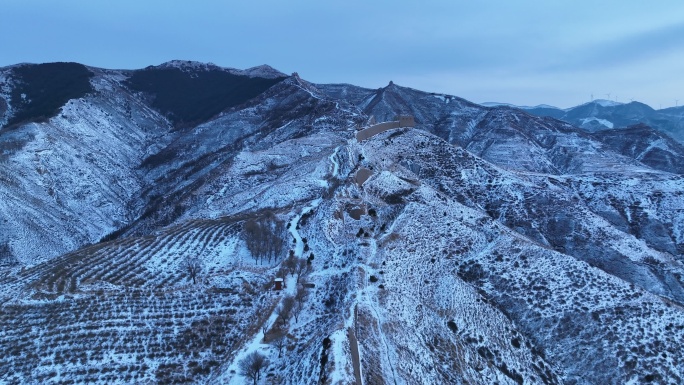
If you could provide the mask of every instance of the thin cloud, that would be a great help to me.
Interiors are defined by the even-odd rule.
[[[557,58],[555,63],[544,68],[545,71],[556,72],[571,70],[604,70],[611,67],[620,67],[670,54],[672,52],[684,50],[684,22],[643,32],[622,36],[618,38],[594,44],[586,48],[563,53]]]

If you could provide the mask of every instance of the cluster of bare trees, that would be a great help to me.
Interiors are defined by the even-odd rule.
[[[297,277],[296,283],[299,283],[301,277],[306,274],[310,272],[311,268],[311,264],[306,259],[300,258],[296,258],[293,251],[290,249],[290,254],[283,262],[283,268],[292,276],[296,275]]]
[[[281,357],[283,348],[287,346],[290,337],[287,332],[290,319],[294,318],[297,323],[308,296],[307,290],[303,287],[299,286],[295,294],[296,295],[284,297],[277,310],[278,317],[274,326],[268,334],[265,329],[264,332],[268,343],[277,348],[279,358]]]
[[[278,322],[282,328],[286,327],[290,319],[294,317],[296,323],[298,322],[300,314],[304,307],[308,294],[307,290],[303,287],[299,286],[294,296],[288,296],[283,299],[278,310]]]
[[[285,247],[285,227],[283,222],[278,220],[273,213],[268,213],[260,217],[246,221],[243,230],[243,238],[252,256],[257,263],[266,259],[270,263],[278,260],[278,256],[282,255]]]

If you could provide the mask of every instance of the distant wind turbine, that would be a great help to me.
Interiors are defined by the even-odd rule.
[[[678,99],[675,99],[676,103],[676,108],[678,105]]]
[[[612,94],[608,93],[606,94],[604,95],[606,95],[608,100],[610,100],[610,95]]]
[[[592,102],[594,98],[594,94],[592,93],[591,93],[591,100]]]

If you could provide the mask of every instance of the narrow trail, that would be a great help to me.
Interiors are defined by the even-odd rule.
[[[379,339],[384,348],[379,348],[385,352],[377,352],[384,356],[388,367],[385,369],[387,381],[391,378],[392,383],[397,384],[397,374],[392,361],[392,351],[386,339],[382,329],[383,325],[382,318],[380,313],[376,306],[378,302],[376,288],[369,284],[367,276],[371,274],[373,270],[367,263],[368,260],[373,258],[377,248],[373,239],[373,247],[370,248],[370,255],[366,256],[365,261],[359,261],[343,270],[350,271],[356,269],[362,269],[366,278],[355,290],[353,294],[354,298],[349,309],[349,316],[345,321],[345,325],[349,343],[354,377],[357,385],[363,385],[363,378],[361,360],[362,351],[355,331],[356,321],[356,310],[359,304],[363,305],[374,314],[377,324]],[[337,174],[339,165],[336,164],[336,156],[339,149],[338,146],[330,157],[331,162],[335,165],[333,175]],[[359,153],[366,159],[365,148],[362,144],[359,148]]]
[[[234,358],[229,366],[223,370],[221,374],[211,381],[211,383],[218,384],[241,385],[246,383],[246,379],[239,374],[239,362],[254,351],[268,349],[270,345],[261,343],[264,337],[264,329],[269,330],[277,320],[277,306],[266,322],[265,325],[260,328],[258,333],[250,340]]]
[[[280,297],[267,321],[259,328],[259,332],[250,340],[246,342],[227,367],[221,370],[221,373],[209,382],[215,384],[241,385],[245,383],[246,379],[239,374],[239,362],[254,351],[259,351],[268,356],[271,350],[273,349],[271,345],[263,343],[264,331],[272,328],[278,317],[278,312],[279,304],[285,297],[294,295],[296,290],[296,286],[294,278],[290,276],[286,281],[285,287],[279,295]],[[289,223],[289,232],[296,241],[295,248],[295,256],[301,259],[304,249],[304,243],[302,238],[297,229],[302,216],[315,209],[321,202],[323,198],[319,198],[312,201],[299,212],[293,216]]]
[[[375,291],[373,287],[368,285],[367,280],[362,288],[357,289],[357,298],[353,306],[356,307],[360,303],[366,305],[368,309],[374,312],[378,330],[378,335],[384,346],[384,352],[386,356],[387,363],[391,371],[392,379],[394,384],[397,385],[397,377],[395,369],[392,364],[391,351],[385,337],[382,327],[382,319],[380,313],[376,307],[377,299]],[[370,274],[369,270],[369,266],[363,263],[359,263],[358,266],[363,269],[366,275]]]
[[[357,338],[355,332],[353,328],[349,327],[347,330],[347,334],[349,339],[352,361],[353,368],[356,385],[361,385],[363,384],[361,372],[360,359],[359,347]]]
[[[369,284],[369,276],[376,270],[366,263],[373,258],[377,248],[372,246],[364,261],[359,261],[349,268],[352,269],[360,269],[363,273],[364,279],[359,281],[359,284],[351,294],[355,297],[351,302],[349,309],[349,314],[345,321],[345,325],[349,341],[354,374],[358,385],[363,385],[362,367],[360,362],[362,351],[355,330],[357,319],[357,309],[359,305],[363,306],[368,310],[373,313],[376,323],[378,332],[377,336],[381,345],[377,353],[385,357],[386,366],[383,370],[386,374],[385,378],[392,383],[397,384],[397,373],[392,361],[392,350],[385,337],[383,330],[383,317],[377,307],[378,300],[377,295],[377,288],[373,285]],[[370,241],[374,243],[375,239]]]
[[[329,159],[333,165],[332,176],[334,178],[338,176],[339,172],[340,166],[336,158],[341,147],[342,146],[337,146],[333,152],[329,157]]]
[[[289,224],[289,231],[291,235],[292,235],[296,242],[294,250],[295,254],[295,257],[300,258],[302,257],[304,250],[304,243],[299,233],[297,228],[301,219],[303,215],[307,214],[319,206],[322,201],[322,198],[317,198],[309,203],[301,212],[293,217]]]
[[[261,351],[264,355],[268,356],[272,353],[273,347],[268,344],[263,343],[264,331],[272,328],[278,317],[278,312],[279,304],[285,297],[294,295],[296,291],[296,285],[294,277],[290,276],[286,278],[285,286],[280,294],[280,298],[275,305],[274,309],[265,323],[260,327],[259,331],[248,341],[243,346],[235,356],[229,365],[225,366],[220,370],[220,374],[213,378],[210,383],[217,384],[240,385],[245,383],[246,379],[239,374],[239,362],[254,351]],[[302,217],[316,209],[322,202],[323,198],[318,198],[311,201],[298,212],[291,213],[292,217],[288,223],[288,231],[295,241],[294,252],[296,258],[303,258],[305,245],[302,237],[298,230],[299,225]],[[328,158],[332,164],[331,176],[334,178],[339,175],[340,165],[336,159],[338,152],[342,146],[338,146]],[[358,345],[357,347],[357,359],[358,357]]]

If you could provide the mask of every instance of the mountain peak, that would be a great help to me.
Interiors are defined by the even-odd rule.
[[[597,104],[603,107],[610,107],[617,106],[625,104],[620,102],[604,99],[595,99],[590,102],[585,104]]]
[[[251,77],[258,77],[272,79],[278,78],[287,77],[287,75],[280,71],[266,64],[263,64],[258,66],[252,67],[245,70],[236,70],[237,72],[241,72]]]

